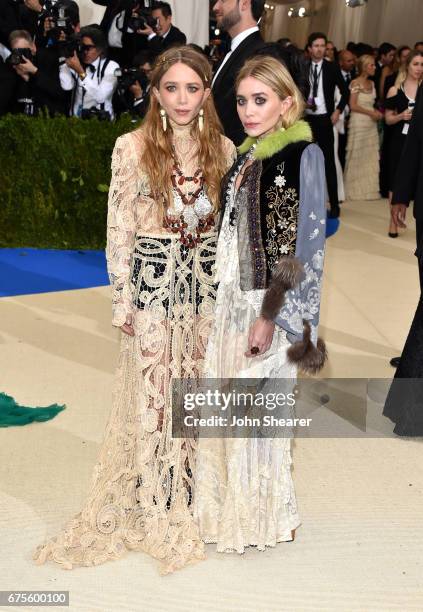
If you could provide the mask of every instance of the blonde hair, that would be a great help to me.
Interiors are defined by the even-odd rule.
[[[371,55],[367,54],[363,54],[365,55],[360,56],[357,61],[357,66],[358,76],[362,76],[367,65],[368,65],[375,62],[375,58]]]
[[[236,84],[237,90],[242,80],[249,77],[253,77],[269,87],[283,100],[289,96],[292,97],[292,105],[281,118],[282,127],[288,128],[301,118],[305,107],[303,98],[288,70],[280,61],[270,56],[260,56],[249,59],[244,65],[237,77]]]
[[[412,50],[407,57],[405,64],[401,65],[398,72],[398,75],[395,81],[394,87],[399,89],[406,79],[408,75],[408,69],[413,59],[417,57],[423,57],[423,52],[416,50]],[[419,86],[421,82],[420,80]]]
[[[140,128],[144,137],[144,146],[140,162],[148,177],[152,195],[161,209],[162,216],[164,216],[173,199],[171,178],[173,171],[172,128],[169,122],[166,133],[163,129],[160,114],[160,104],[152,92],[149,108],[143,123]],[[223,151],[223,130],[215,109],[212,98],[210,95],[203,105],[204,115],[204,131],[199,130],[198,121],[193,121],[191,132],[193,138],[198,144],[198,154],[199,166],[202,171],[208,195],[216,212],[219,208],[220,202],[220,182],[227,169],[227,164]],[[151,91],[155,88],[159,89],[161,80],[168,70],[175,64],[182,63],[194,70],[201,80],[205,89],[210,88],[212,77],[210,66],[207,57],[190,47],[184,46],[169,49],[162,53],[156,60],[151,76]]]

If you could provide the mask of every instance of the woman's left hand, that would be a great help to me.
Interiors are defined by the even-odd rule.
[[[254,357],[263,354],[268,351],[272,343],[275,325],[274,322],[267,320],[260,316],[253,324],[250,329],[248,341],[248,350],[244,355],[248,357]],[[257,352],[251,352],[252,347],[256,347],[260,350]]]

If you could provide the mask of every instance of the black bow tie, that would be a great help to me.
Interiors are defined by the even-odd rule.
[[[91,64],[84,64],[84,67],[85,71],[90,71],[92,73],[96,72],[95,71],[95,67]]]

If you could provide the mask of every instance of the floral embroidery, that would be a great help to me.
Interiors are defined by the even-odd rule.
[[[266,242],[266,249],[271,269],[277,262],[280,254],[295,256],[297,229],[297,219],[299,203],[299,197],[295,188],[286,188],[286,178],[284,174],[285,161],[277,166],[278,173],[274,180],[275,186],[270,187],[267,191],[266,195],[270,212],[266,216],[266,224],[268,228]]]
[[[316,216],[314,212],[312,211],[309,216],[310,219],[315,220],[316,220],[317,217]]]
[[[276,175],[274,182],[277,187],[281,187],[285,186],[286,182],[286,178],[284,176],[278,175],[277,177]]]
[[[311,234],[310,233],[309,240],[312,240],[316,238],[319,234],[319,229],[316,228],[316,230],[315,228]]]

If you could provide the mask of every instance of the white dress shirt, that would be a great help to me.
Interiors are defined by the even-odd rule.
[[[219,68],[214,77],[212,83],[212,87],[215,82],[218,75],[232,54],[241,43],[249,36],[253,33],[259,31],[258,25],[248,29],[242,32],[233,38],[231,42],[231,48],[229,52],[225,56]]]
[[[103,105],[104,110],[109,112],[113,120],[114,116],[112,102],[112,98],[117,85],[117,78],[114,72],[120,67],[115,61],[109,61],[105,69],[103,79],[101,75],[104,65],[107,60],[99,57],[91,65],[95,70],[87,68],[85,77],[82,81],[75,71],[65,63],[60,66],[60,80],[62,89],[66,91],[70,91],[74,89],[76,83],[76,91],[74,95],[73,107],[70,112],[74,116],[80,116],[82,109],[89,109],[93,107],[99,108]]]
[[[316,110],[306,109],[306,113],[313,115],[319,115],[326,114],[327,110],[324,96],[323,83],[323,65],[324,59],[319,62],[312,61],[310,65],[310,72],[309,76],[310,84],[310,95],[312,95],[314,79],[315,66],[317,66],[318,82],[317,98],[315,98],[314,102],[316,106]]]
[[[110,27],[108,34],[108,43],[110,47],[117,48],[123,48],[122,39],[122,29],[125,16],[125,11],[122,11],[116,15],[113,20]]]

